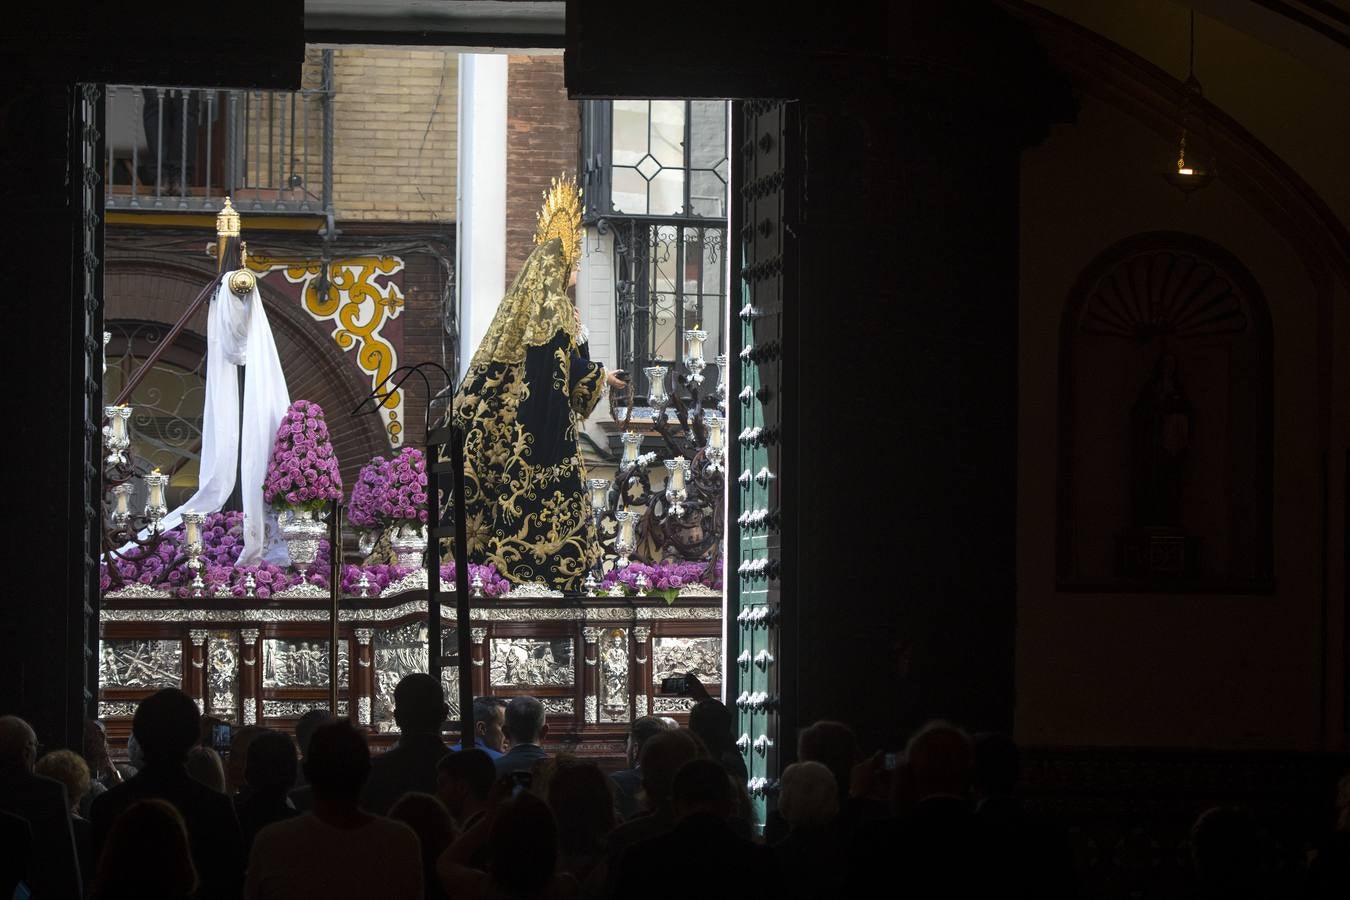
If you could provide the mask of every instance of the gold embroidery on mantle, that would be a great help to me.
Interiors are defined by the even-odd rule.
[[[250,255],[247,260],[248,267],[262,274],[281,270],[288,283],[301,285],[303,308],[318,322],[335,322],[332,339],[343,352],[356,351],[356,365],[369,378],[372,390],[398,366],[397,351],[380,332],[386,323],[400,315],[405,301],[400,289],[391,278],[404,269],[404,260],[395,256],[359,256],[335,260],[329,263],[327,289],[321,298],[318,289],[321,260]],[[404,397],[401,391],[394,391],[382,403],[382,415],[390,447],[402,445]]]

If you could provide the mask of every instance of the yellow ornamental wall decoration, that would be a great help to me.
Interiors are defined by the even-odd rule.
[[[319,288],[320,260],[273,258],[251,255],[247,261],[249,268],[264,274],[278,269],[289,283],[301,285],[302,308],[316,321],[333,323],[332,339],[343,352],[355,352],[356,365],[369,378],[372,390],[399,365],[397,351],[381,333],[382,328],[401,313],[405,301],[399,287],[391,278],[404,269],[404,260],[394,256],[361,256],[335,260],[329,263],[327,288],[321,295]],[[390,447],[402,445],[404,398],[402,391],[394,391],[382,402],[381,413]]]

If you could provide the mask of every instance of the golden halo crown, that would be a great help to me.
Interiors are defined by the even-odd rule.
[[[537,217],[536,245],[541,245],[555,238],[560,240],[565,262],[570,270],[575,270],[581,254],[583,231],[581,223],[582,216],[581,191],[572,175],[565,175],[552,179],[550,190],[544,194],[544,204]]]
[[[227,196],[222,207],[217,216],[217,233],[219,238],[236,237],[240,235],[240,216],[232,205],[231,198]]]

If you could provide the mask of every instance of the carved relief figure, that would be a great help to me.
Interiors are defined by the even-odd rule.
[[[571,659],[571,641],[549,641],[521,638],[517,639],[493,639],[490,662],[491,680],[493,684],[510,685],[564,685],[573,684],[575,680]],[[560,660],[554,655],[554,642],[565,652],[567,658]]]
[[[663,637],[653,640],[653,683],[658,684],[665,678],[693,672],[704,683],[722,683],[721,638],[711,637]]]
[[[619,629],[611,632],[611,642],[603,652],[603,668],[604,706],[626,709],[628,704],[628,679],[629,657],[625,633]]]
[[[1134,523],[1137,527],[1164,526],[1179,526],[1184,482],[1185,462],[1190,443],[1192,408],[1181,385],[1178,361],[1174,354],[1164,351],[1157,359],[1152,377],[1141,391],[1132,411],[1133,440],[1131,494]]]

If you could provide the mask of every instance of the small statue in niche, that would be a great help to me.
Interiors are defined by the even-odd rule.
[[[1135,527],[1179,527],[1184,480],[1185,462],[1190,444],[1192,409],[1181,384],[1177,356],[1165,350],[1157,359],[1152,377],[1141,391],[1132,411],[1133,452],[1132,457],[1131,492],[1133,518]]]

